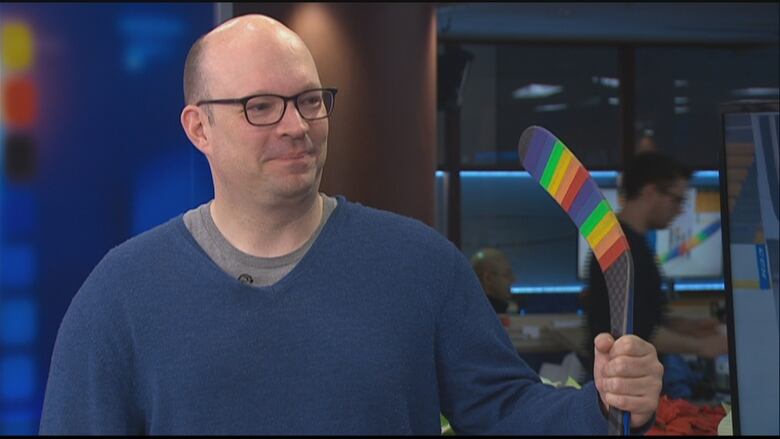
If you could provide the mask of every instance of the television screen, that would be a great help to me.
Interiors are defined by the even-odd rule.
[[[778,200],[780,152],[778,146],[779,129],[778,101],[726,103],[721,107],[723,144],[721,200],[722,210],[726,296],[728,304],[731,388],[738,391],[732,397],[734,434],[778,436],[780,424],[778,419],[780,378],[778,374],[780,353],[778,279],[780,228],[778,221]]]
[[[716,189],[711,190],[695,184],[691,184],[681,213],[668,228],[648,232],[646,236],[649,244],[657,256],[664,276],[671,279],[720,279],[722,275],[722,252],[719,195]],[[590,250],[588,244],[582,236],[578,234],[578,278],[585,279],[589,275],[587,266]],[[602,188],[602,192],[614,211],[617,212],[621,209],[616,188]]]

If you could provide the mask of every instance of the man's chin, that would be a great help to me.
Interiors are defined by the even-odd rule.
[[[287,176],[276,183],[276,193],[285,198],[296,198],[304,196],[313,192],[316,193],[318,189],[318,182],[316,178],[309,173],[305,174]]]

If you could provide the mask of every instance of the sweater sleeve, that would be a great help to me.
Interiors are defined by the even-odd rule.
[[[55,343],[49,373],[39,431],[40,435],[77,435],[88,434],[123,435],[144,433],[142,418],[139,414],[133,393],[132,362],[132,347],[122,329],[122,318],[117,311],[121,307],[107,299],[109,291],[116,289],[100,281],[101,275],[99,266],[76,295],[63,318]]]
[[[507,334],[490,306],[472,269],[460,252],[455,251],[449,285],[442,295],[437,323],[436,356],[441,408],[457,434],[508,434],[515,435],[538,434],[542,435],[597,434],[602,435],[607,433],[607,422],[599,407],[599,398],[593,383],[588,383],[580,390],[569,388],[558,389],[542,383],[536,374],[518,355]]]

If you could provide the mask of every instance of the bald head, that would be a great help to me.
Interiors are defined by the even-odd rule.
[[[305,44],[296,33],[278,21],[264,15],[252,14],[237,17],[227,21],[196,40],[186,56],[183,83],[185,104],[190,105],[202,100],[216,98],[211,95],[214,81],[221,80],[219,73],[227,74],[224,70],[232,68],[234,64],[226,63],[227,58],[245,55],[278,60],[292,57],[316,70],[312,56]],[[251,44],[251,50],[247,47]]]
[[[473,269],[478,275],[490,270],[495,270],[498,265],[507,261],[505,254],[501,251],[495,248],[483,248],[478,251],[472,256],[470,261]]]
[[[471,258],[470,262],[487,295],[507,302],[511,297],[511,285],[515,279],[509,259],[502,251],[495,248],[484,248],[477,251]]]
[[[204,45],[205,35],[197,39],[188,52],[185,62],[183,81],[183,87],[185,103],[187,105],[194,104],[199,101],[205,99],[207,95],[205,89],[205,79],[200,67]]]

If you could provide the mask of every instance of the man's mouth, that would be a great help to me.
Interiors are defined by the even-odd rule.
[[[276,160],[299,160],[310,156],[312,154],[308,152],[297,152],[295,153],[291,153],[280,155],[275,157]]]

